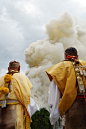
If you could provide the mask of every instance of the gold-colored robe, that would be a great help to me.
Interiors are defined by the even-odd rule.
[[[27,113],[27,109],[28,105],[30,102],[30,97],[31,93],[30,89],[32,88],[32,85],[28,78],[24,75],[19,73],[14,73],[16,74],[13,74],[11,82],[12,86],[12,91],[10,93],[9,98],[5,98],[5,95],[2,95],[0,98],[0,100],[8,99],[11,100],[18,100],[19,102],[20,103],[16,104],[16,120],[17,118],[16,123],[17,129],[26,129],[25,125],[26,126],[25,122],[26,124],[26,118],[28,115],[29,124],[31,121],[29,114]],[[5,86],[4,77],[3,75],[0,79],[0,88]],[[9,120],[9,115],[8,118]]]
[[[58,106],[60,113],[61,116],[71,107],[76,98],[77,94],[78,87],[76,85],[76,77],[73,65],[71,61],[64,61],[62,62],[57,64],[53,66],[46,70],[46,74],[47,73],[50,80],[51,82],[53,78],[63,96],[62,97],[61,101],[60,101]],[[86,80],[83,74],[83,82],[86,90]],[[80,65],[84,66],[85,64],[86,66],[86,62],[85,61],[81,61],[80,59]]]

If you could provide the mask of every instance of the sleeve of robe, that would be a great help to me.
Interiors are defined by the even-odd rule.
[[[57,120],[59,119],[60,115],[59,111],[58,106],[60,99],[60,92],[57,86],[54,81],[53,79],[51,83],[50,82],[49,90],[49,94],[48,105],[50,109],[50,119],[51,125],[54,125]]]

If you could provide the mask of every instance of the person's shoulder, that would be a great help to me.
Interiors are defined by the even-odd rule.
[[[12,79],[15,79],[20,82],[20,81],[23,82],[28,82],[29,80],[29,79],[26,75],[19,73],[15,73],[12,77]]]
[[[53,68],[64,67],[68,67],[71,63],[71,61],[64,61],[60,62],[56,64],[49,68]]]
[[[60,62],[56,64],[49,68],[49,70],[62,69],[68,66],[68,62],[67,61],[63,61],[61,62]],[[70,63],[70,62],[69,61],[69,63]]]
[[[71,61],[64,61],[66,60],[63,61],[58,64],[61,65],[65,67],[68,67],[73,64],[72,63]]]
[[[79,60],[79,61],[82,65],[86,65],[86,61],[82,60]]]
[[[15,78],[27,78],[27,76],[23,74],[19,73],[16,73],[12,76]]]
[[[70,66],[72,64],[71,61],[63,61],[61,62],[60,62],[52,66],[45,71],[47,72],[52,71],[58,69],[63,69]]]

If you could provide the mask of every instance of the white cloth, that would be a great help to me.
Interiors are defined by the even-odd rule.
[[[30,104],[28,106],[27,110],[30,116],[30,117],[37,111],[37,107],[35,102],[30,96]]]
[[[65,117],[65,113],[62,117],[62,122],[60,123],[64,126],[65,126],[66,118]]]
[[[60,97],[61,95],[59,90],[57,86],[54,81],[53,79],[51,83],[50,82],[49,90],[49,94],[48,105],[50,109],[50,121],[51,125],[54,125],[57,120],[59,119],[60,115],[58,107],[58,105],[60,101]]]

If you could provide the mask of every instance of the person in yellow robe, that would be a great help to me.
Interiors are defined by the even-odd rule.
[[[28,76],[26,76],[22,74],[20,74],[20,63],[18,61],[14,60],[9,63],[8,71],[9,72],[4,75],[5,76],[0,77],[0,128],[3,129],[30,129],[30,124],[31,120],[30,116],[28,112],[28,107],[30,103],[30,99],[31,93],[32,84],[31,83],[27,77]]]
[[[66,129],[86,129],[86,120],[85,122],[86,116],[86,98],[85,94],[86,84],[86,62],[78,59],[78,56],[76,48],[72,47],[70,47],[65,50],[65,60],[53,66],[46,70],[46,72],[52,84],[49,85],[55,84],[57,87],[53,86],[51,86],[50,94],[52,94],[54,95],[54,99],[53,96],[48,99],[50,99],[49,101],[53,100],[51,101],[53,102],[49,102],[50,106],[52,106],[50,117],[52,123],[56,123],[54,122],[60,117],[58,116],[62,116],[65,114],[66,119],[65,126]],[[60,99],[60,95],[58,96],[56,93],[60,94],[59,93],[60,91],[61,95],[61,101]],[[53,93],[51,92],[55,91],[55,93]],[[55,88],[54,89],[54,90],[51,89]],[[57,114],[57,119],[56,117]],[[58,87],[58,89],[56,88]],[[55,105],[54,103],[55,101]],[[58,99],[59,98],[59,101]]]

